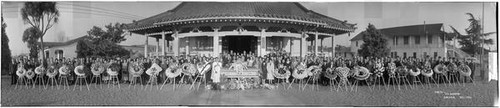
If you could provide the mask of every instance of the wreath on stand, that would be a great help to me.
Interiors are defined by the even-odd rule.
[[[421,74],[426,77],[432,77],[433,73],[434,73],[431,67],[429,62],[426,62],[424,65],[423,69],[420,71],[422,71]]]
[[[46,75],[51,78],[54,78],[58,73],[58,71],[54,65],[50,66],[47,68],[47,74]]]
[[[356,66],[358,67],[354,67],[354,73],[353,77],[357,80],[365,80],[369,78],[372,73],[370,73],[368,69],[364,67]]]
[[[461,64],[458,68],[458,73],[459,71],[460,75],[465,76],[470,76],[472,71],[471,70],[469,67],[470,66],[464,65],[466,64]]]
[[[274,76],[279,79],[287,79],[289,78],[291,73],[290,72],[290,71],[283,66],[280,66],[277,71],[274,72]]]

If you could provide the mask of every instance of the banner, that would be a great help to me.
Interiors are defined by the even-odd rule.
[[[498,80],[498,67],[497,52],[491,52],[489,53],[488,64],[489,64],[488,67],[488,81],[495,80],[499,81]]]

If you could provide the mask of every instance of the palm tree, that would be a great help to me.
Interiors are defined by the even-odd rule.
[[[43,37],[47,32],[54,24],[58,22],[59,12],[57,8],[56,7],[56,2],[26,2],[21,10],[21,12],[22,18],[25,24],[29,24],[34,28],[28,28],[31,29],[36,29],[37,32],[40,32],[39,36],[31,35],[27,38],[32,38],[36,40],[40,37],[40,50],[44,51],[43,41]],[[45,54],[43,53],[42,54],[43,65],[45,66]],[[33,30],[29,30],[27,31],[31,31]]]
[[[471,17],[468,20],[470,23],[469,27],[465,29],[467,35],[463,35],[458,32],[453,26],[450,26],[454,32],[457,39],[459,39],[458,41],[461,46],[462,44],[462,47],[460,49],[470,54],[476,55],[481,51],[485,51],[486,49],[481,47],[481,44],[486,44],[490,45],[493,44],[493,39],[486,39],[485,37],[489,35],[493,34],[496,32],[481,33],[481,29],[480,21],[473,16],[473,14],[469,13],[467,13],[465,14]]]

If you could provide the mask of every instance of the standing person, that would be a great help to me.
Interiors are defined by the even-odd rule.
[[[211,77],[212,81],[217,89],[218,87],[218,83],[219,83],[221,78],[220,77],[220,71],[222,67],[222,64],[220,59],[219,58],[215,58],[215,59],[212,65],[212,70]]]
[[[11,70],[10,68],[11,81],[11,85],[13,85],[17,83],[17,77],[16,73],[18,68],[19,61],[18,63],[17,59],[13,59],[12,61],[12,65],[10,66]]]
[[[128,72],[129,68],[129,62],[130,64],[129,60],[131,59],[123,59],[121,65],[121,72],[122,70],[121,74],[122,74],[121,76],[122,82],[128,82],[129,80],[128,75],[129,77],[129,70]]]

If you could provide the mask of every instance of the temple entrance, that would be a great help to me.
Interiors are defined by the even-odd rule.
[[[231,51],[237,53],[244,53],[242,52],[250,53],[248,52],[256,53],[257,45],[257,39],[259,38],[252,36],[224,36],[222,40],[222,48],[223,52],[229,52]]]

